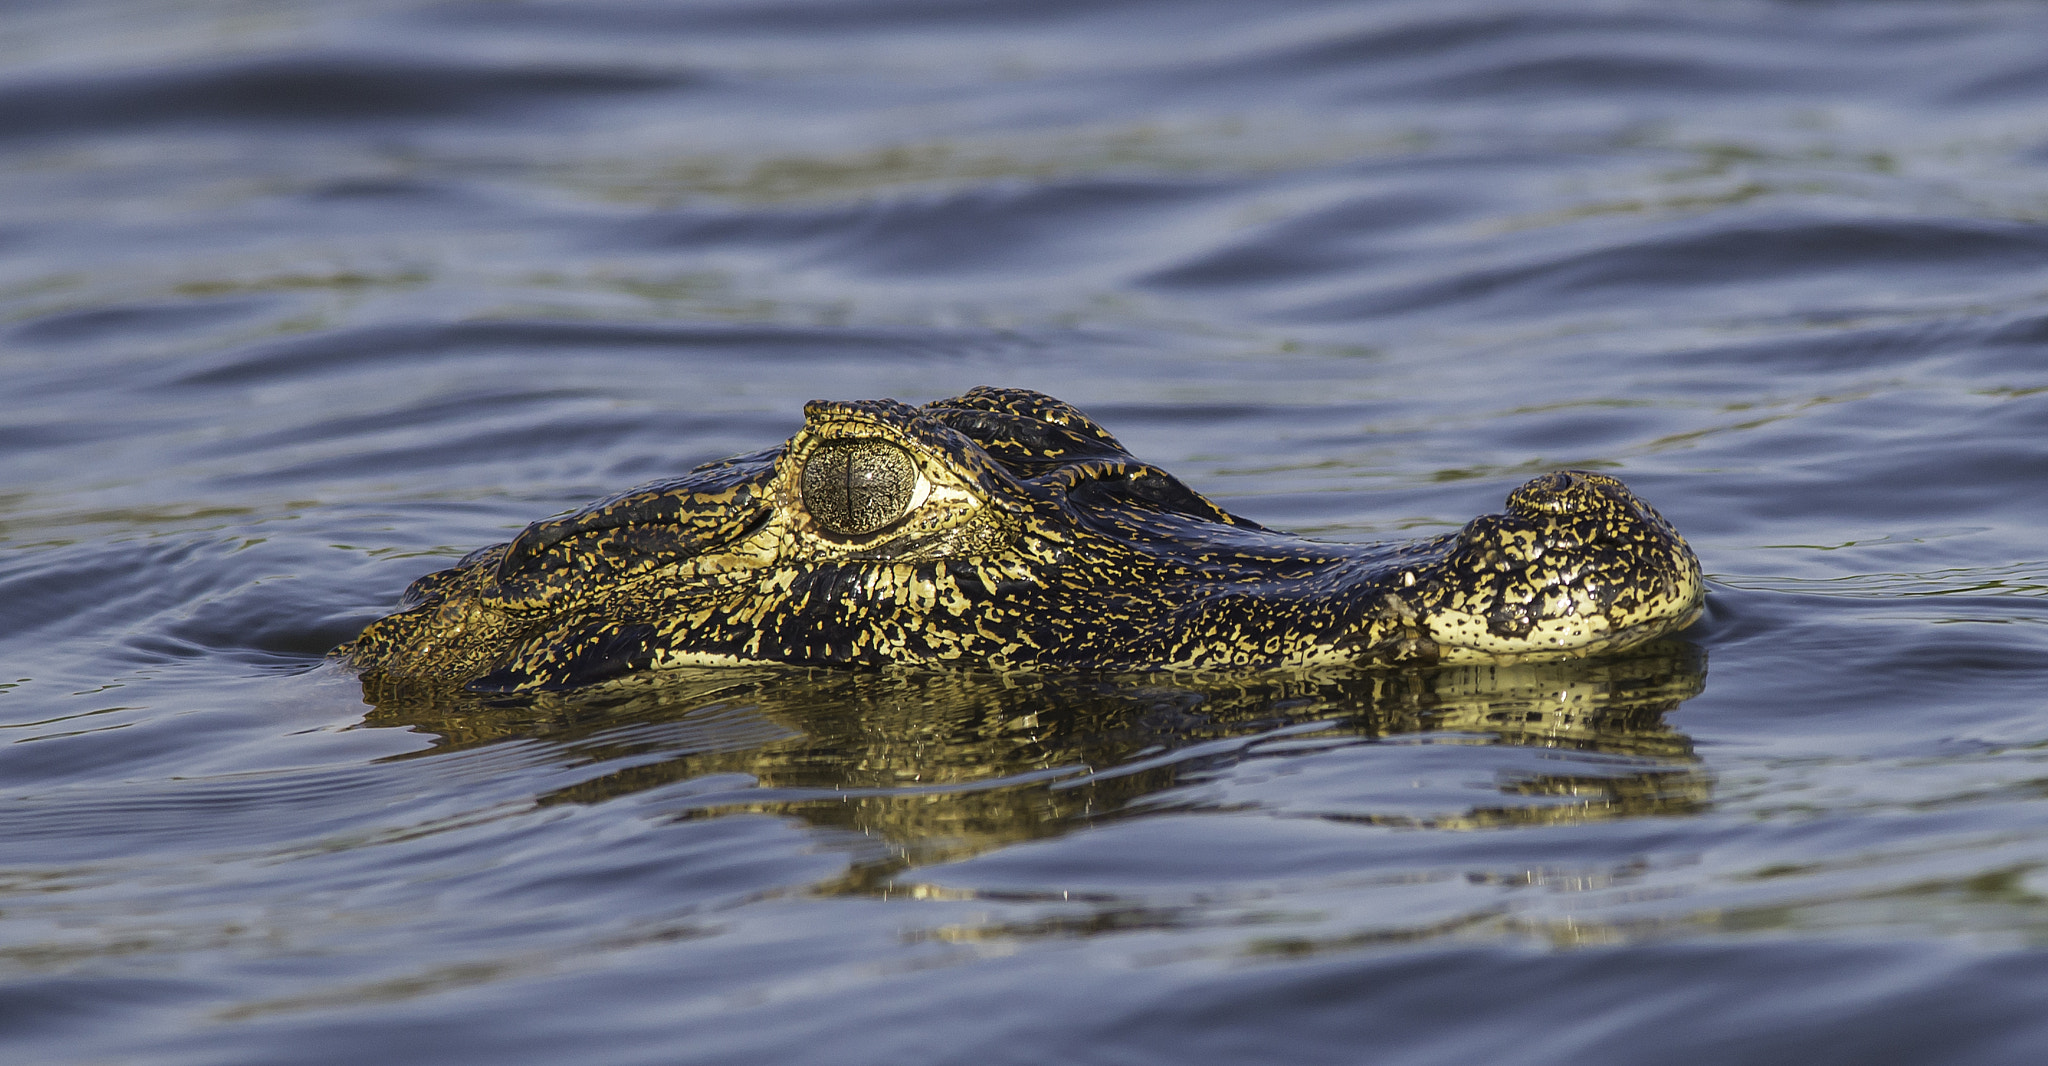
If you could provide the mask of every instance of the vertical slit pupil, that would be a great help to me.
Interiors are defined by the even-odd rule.
[[[819,526],[831,532],[857,535],[877,531],[900,519],[908,509],[916,481],[916,464],[907,451],[893,444],[876,440],[828,442],[815,448],[806,462],[800,478],[800,490],[805,506]]]

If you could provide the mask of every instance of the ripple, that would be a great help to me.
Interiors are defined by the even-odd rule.
[[[170,122],[197,124],[239,121],[298,125],[306,124],[479,117],[521,107],[560,106],[566,98],[687,88],[693,83],[687,75],[600,69],[471,66],[447,61],[408,60],[389,56],[306,53],[143,73],[0,85],[0,138],[78,136]]]
[[[272,309],[271,301],[263,299],[233,299],[213,301],[98,308],[47,315],[17,325],[8,336],[16,344],[47,346],[105,344],[138,334],[154,338],[170,333],[199,331],[225,325]]]
[[[1943,285],[1961,286],[1960,274],[2039,269],[2048,265],[2048,226],[1951,220],[1888,221],[1788,219],[1732,226],[1720,219],[1705,229],[1513,263],[1477,266],[1438,280],[1383,287],[1379,292],[1308,303],[1293,313],[1308,320],[1344,320],[1439,310],[1451,304],[1486,313],[1530,310],[1532,305],[1613,300],[1671,290],[1693,292],[1719,285],[1749,286],[1811,277],[1832,278],[1875,271],[1891,276],[1921,270],[1944,274]]]
[[[2036,561],[1986,566],[1950,568],[1916,573],[1851,574],[1819,578],[1799,577],[1719,575],[1716,580],[1731,587],[1791,594],[1864,599],[1886,599],[1959,596],[1976,597],[2024,597],[2044,600],[2043,609],[2048,612],[2048,562]]]
[[[483,322],[442,325],[402,325],[338,331],[226,353],[205,366],[177,368],[165,384],[176,387],[208,388],[317,378],[393,364],[414,365],[423,360],[467,358],[511,349],[556,352],[581,350],[670,352],[676,350],[711,349],[735,356],[797,361],[837,357],[849,350],[943,353],[949,350],[948,337],[927,332],[697,324],[659,325],[539,321]]]

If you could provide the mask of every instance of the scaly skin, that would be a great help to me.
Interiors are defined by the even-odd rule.
[[[1133,459],[1112,436],[1069,405],[1033,391],[985,388],[916,408],[888,400],[807,404],[805,427],[780,448],[720,462],[529,527],[510,543],[485,548],[408,588],[404,607],[335,652],[371,678],[462,685],[477,691],[568,688],[647,668],[768,663],[1064,671],[1234,670],[1372,664],[1540,661],[1615,651],[1687,626],[1701,611],[1704,590],[1698,560],[1673,528],[1611,476],[1574,470],[1543,475],[1514,490],[1503,513],[1478,517],[1458,532],[1404,544],[1363,546],[1311,542],[1229,515],[1161,470]]]

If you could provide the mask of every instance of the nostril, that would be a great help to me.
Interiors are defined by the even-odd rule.
[[[1507,507],[1512,511],[1528,516],[1564,513],[1584,508],[1587,502],[1585,489],[1574,471],[1558,471],[1532,479],[1516,489],[1508,498]]]

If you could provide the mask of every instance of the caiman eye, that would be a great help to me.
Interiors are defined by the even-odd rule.
[[[899,446],[879,440],[848,440],[821,444],[811,452],[801,473],[800,492],[805,507],[818,525],[834,534],[859,535],[875,532],[899,520],[910,506],[918,479],[918,467],[909,453]]]

